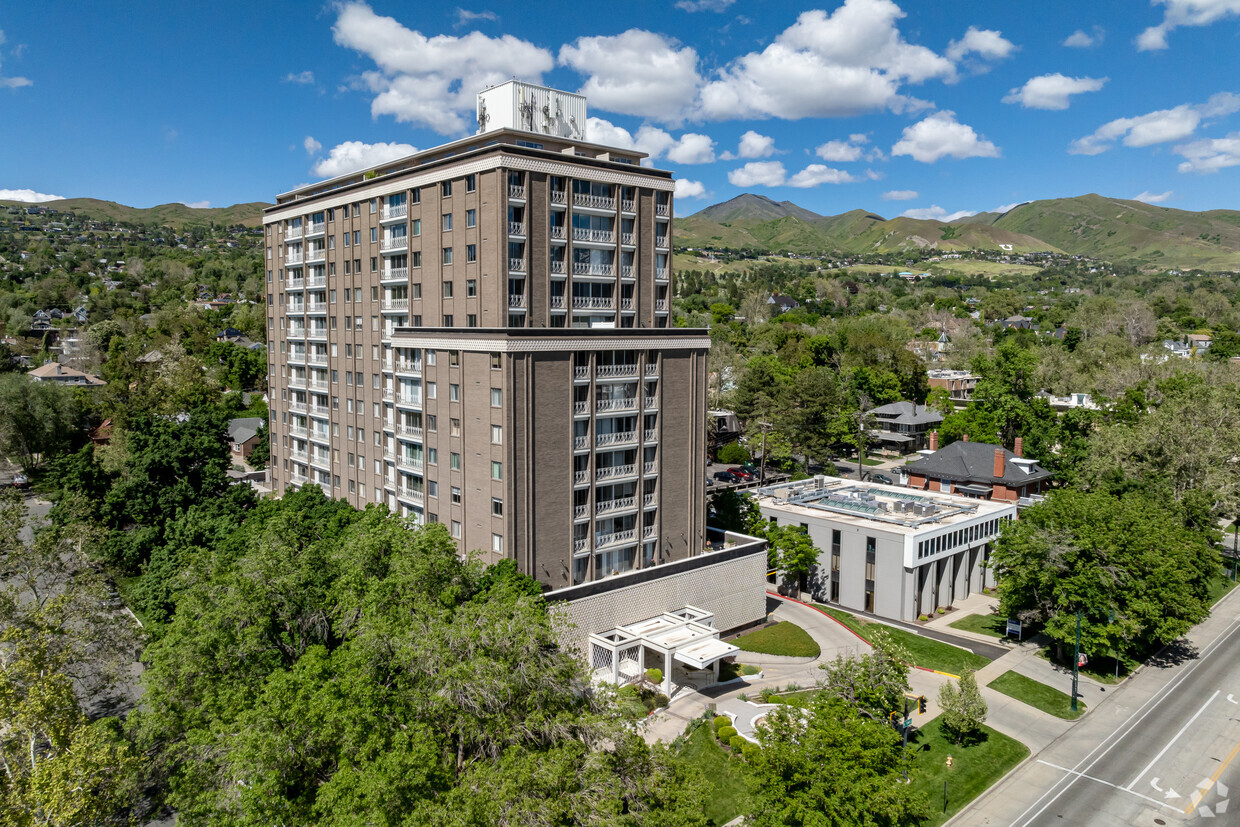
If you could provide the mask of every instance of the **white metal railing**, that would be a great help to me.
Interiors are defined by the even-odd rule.
[[[636,472],[636,466],[632,463],[623,465],[603,467],[596,469],[595,480],[602,480],[628,476],[633,476]]]
[[[406,250],[408,241],[407,236],[389,236],[382,239],[381,244],[381,251]]]
[[[595,547],[596,549],[633,541],[636,537],[636,531],[631,529],[623,531],[606,534],[596,534],[595,539]]]
[[[307,429],[305,425],[290,424],[289,431],[291,435],[305,436],[307,432]]]
[[[603,276],[614,276],[614,265],[608,264],[601,264],[589,262],[573,262],[573,275],[580,275]]]
[[[299,225],[294,227],[289,227],[285,232],[285,241],[294,241],[302,238],[303,232],[303,227]]]
[[[328,357],[326,353],[312,353],[307,356],[306,361],[312,364],[326,365],[328,361]]]
[[[307,411],[307,405],[305,402],[291,401],[287,404],[290,411],[303,413]]]
[[[388,365],[388,369],[392,369],[393,365],[396,372],[404,373],[419,374],[422,372],[422,361],[398,360]]]
[[[422,402],[421,398],[412,395],[400,394],[395,399],[396,404],[407,406],[420,406]]]
[[[290,483],[298,485],[306,483],[309,480],[306,476],[298,474],[293,474],[290,479]]]
[[[325,260],[325,249],[319,249],[315,250],[314,249],[307,251],[305,257],[305,262],[321,262]]]
[[[565,239],[565,227],[562,225],[552,225],[549,230],[550,239],[561,240]]]
[[[562,260],[551,260],[549,263],[549,272],[553,274],[559,274],[561,275],[566,274],[565,262]]]
[[[615,209],[615,199],[613,196],[602,196],[590,194],[574,194],[574,205],[582,207],[601,209]]]
[[[289,338],[305,338],[308,329],[304,326],[290,326],[287,334]]]
[[[574,507],[574,519],[583,519],[589,516],[588,506],[584,505]]]
[[[395,396],[395,392],[393,388],[382,388],[382,398],[389,401],[394,400]]]
[[[656,242],[655,246],[659,248],[668,248],[669,235],[656,235]]]
[[[587,550],[589,546],[589,541],[586,539],[578,539],[574,541],[574,553]]]
[[[523,185],[516,185],[510,184],[508,187],[508,192],[509,198],[522,199],[525,197],[525,189]]]
[[[614,242],[615,234],[613,230],[605,230],[577,227],[573,227],[573,240],[600,243],[610,243]]]
[[[399,425],[399,433],[403,436],[412,437],[418,439],[422,439],[424,434],[422,426]]]
[[[609,297],[601,297],[573,296],[573,307],[576,309],[612,309],[614,306],[614,300]]]
[[[669,206],[666,204],[660,204],[656,203],[655,208],[656,215],[663,216],[669,216]]]
[[[647,363],[644,368],[645,377],[658,377],[658,367],[657,363]]]
[[[382,220],[390,220],[407,217],[408,213],[408,204],[399,204],[397,205],[385,205],[382,214]]]
[[[423,492],[402,486],[397,489],[398,497],[418,503],[424,502],[424,496]]]
[[[322,274],[309,276],[305,280],[307,287],[326,286],[326,276]]]
[[[644,473],[649,474],[654,473],[657,469],[657,461],[649,461],[644,463],[643,468]]]
[[[635,201],[632,199],[623,199],[621,202],[621,207],[622,211],[627,212],[635,212]]]
[[[322,380],[310,379],[307,384],[310,389],[319,390],[323,390],[325,391],[329,389],[329,385],[326,381]]]
[[[589,471],[578,471],[574,473],[574,485],[583,485],[589,482]]]
[[[508,231],[509,235],[525,236],[525,228],[523,223],[510,221],[508,224]]]
[[[645,429],[644,434],[644,441],[648,443],[658,441],[658,429]]]
[[[304,279],[290,277],[286,289],[291,290],[299,290],[304,288]]]
[[[520,258],[510,258],[508,268],[510,272],[526,272],[526,265],[524,259]]]
[[[397,465],[402,468],[409,469],[416,472],[422,472],[424,467],[423,462],[403,454],[398,454],[397,459]]]
[[[596,446],[602,447],[633,442],[636,440],[636,432],[635,431],[624,432],[600,434],[596,437]]]
[[[574,366],[574,379],[579,380],[585,380],[589,378],[589,366]]]
[[[309,434],[309,439],[320,442],[330,442],[330,437],[328,432],[324,429],[311,431]]]
[[[327,339],[327,326],[311,327],[307,334],[307,338],[322,339]]]
[[[309,462],[312,465],[316,465],[326,467],[330,467],[330,461],[329,454],[325,452],[321,453],[313,453],[310,455]]]
[[[408,298],[396,298],[394,299],[385,299],[382,303],[382,308],[384,311],[407,310],[409,306],[409,302]]]
[[[581,450],[589,448],[589,437],[585,435],[574,436],[574,450]]]
[[[304,450],[290,449],[289,454],[292,459],[307,461],[308,459],[308,452]]]
[[[385,459],[395,461],[396,455],[394,448],[390,447],[386,447],[383,451],[383,455]]]
[[[635,267],[632,265],[622,265],[620,269],[621,279],[633,279],[635,276]]]
[[[602,501],[596,504],[595,515],[599,516],[617,511],[621,511],[631,509],[635,507],[635,498],[631,496]]]
[[[650,396],[645,397],[643,406],[645,411],[653,411],[658,409],[658,397]]]
[[[668,278],[668,267],[655,267],[655,279],[658,281],[666,281]]]
[[[561,309],[565,307],[565,298],[562,294],[557,296],[551,296],[549,300],[550,306],[552,309],[559,308]]]
[[[306,233],[308,235],[317,235],[325,232],[325,222],[316,222],[308,225]]]
[[[621,233],[621,244],[628,246],[635,246],[635,234],[630,232],[631,233]]]
[[[637,401],[634,396],[629,398],[601,399],[597,401],[596,410],[600,412],[619,410],[631,410],[635,408]]]
[[[656,311],[668,311],[668,299],[655,299],[655,307]]]
[[[286,310],[287,313],[304,313],[305,303],[299,303],[288,303]]]
[[[307,312],[314,313],[325,313],[327,309],[327,302],[308,302],[306,304]]]
[[[634,309],[634,300],[631,298],[621,298],[620,303],[620,310],[631,311]]]
[[[643,498],[643,507],[646,508],[656,505],[657,498],[655,494],[645,494]]]
[[[549,199],[551,203],[562,204],[566,202],[566,190],[556,190],[552,189],[549,194]]]
[[[574,402],[574,415],[581,415],[588,414],[589,410],[588,406],[588,402],[579,402]]]
[[[526,304],[526,300],[524,294],[510,294],[508,297],[508,306],[511,308],[524,308]]]
[[[638,372],[638,368],[636,364],[600,364],[596,366],[596,375],[601,378],[636,377]]]
[[[300,254],[286,253],[285,262],[286,266],[295,266],[303,264],[303,256]]]
[[[396,267],[385,269],[383,277],[384,280],[401,279],[408,279],[408,267],[403,267],[397,268]]]
[[[330,409],[327,405],[319,404],[310,404],[308,407],[309,412],[313,415],[320,416],[328,416],[330,413]]]

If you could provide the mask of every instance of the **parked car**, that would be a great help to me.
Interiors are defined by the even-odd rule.
[[[727,469],[727,471],[745,481],[750,481],[756,479],[756,475],[740,467],[734,467]]]
[[[714,479],[720,482],[727,483],[734,483],[741,482],[742,479],[729,471],[717,471],[713,475]]]
[[[22,473],[18,473],[14,477],[12,484],[15,488],[22,489],[28,488],[30,484],[28,477]]]
[[[706,485],[708,486],[712,486],[714,485],[714,481],[710,476],[706,476]]]
[[[877,473],[872,475],[872,480],[877,483],[889,485],[893,485],[894,481],[887,475]]]

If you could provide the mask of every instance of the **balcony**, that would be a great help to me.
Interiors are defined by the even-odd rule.
[[[657,532],[655,526],[651,525],[648,525],[643,528],[643,539],[649,539],[655,537]]]
[[[576,471],[574,474],[574,486],[578,486],[587,485],[589,482],[589,471]]]
[[[395,398],[395,393],[394,389],[389,387],[390,388],[382,388],[382,398],[387,401],[393,401]]]
[[[644,442],[649,443],[653,443],[658,441],[658,429],[646,429],[644,432]]]
[[[615,272],[615,268],[613,264],[603,264],[588,262],[573,262],[573,274],[577,276],[591,276],[614,277]]]
[[[668,312],[668,299],[656,299],[654,305],[655,303],[655,310],[658,312]]]
[[[292,412],[305,413],[307,410],[307,405],[305,402],[293,401],[289,401],[287,406],[289,411]]]
[[[614,411],[620,411],[635,410],[637,403],[636,397],[624,398],[601,399],[596,402],[596,411],[602,413]]]
[[[408,245],[408,240],[407,236],[402,235],[400,236],[386,236],[381,241],[380,248],[383,253],[389,253],[403,251],[407,249]]]
[[[419,473],[423,473],[424,465],[422,461],[406,455],[398,455],[396,462],[399,468]]]
[[[614,210],[616,205],[616,199],[612,196],[604,196],[588,194],[575,194],[573,200],[574,206],[588,208],[604,210]]]
[[[632,280],[635,276],[635,267],[632,265],[621,265],[620,272],[621,278],[625,280]]]
[[[526,272],[526,264],[523,258],[509,258],[508,270],[512,273],[522,273]]]
[[[554,275],[566,275],[566,268],[564,260],[551,260],[549,263],[549,272]]]
[[[305,303],[300,302],[296,303],[289,303],[286,307],[286,314],[303,314],[305,311]]]
[[[635,431],[600,434],[596,437],[596,446],[602,448],[617,445],[632,443],[636,441],[637,435]]]
[[[405,282],[408,278],[409,272],[407,267],[402,267],[398,268],[393,267],[385,269],[382,273],[381,281],[400,280]]]
[[[508,234],[511,236],[525,236],[525,225],[521,222],[514,222],[510,221],[508,224]]]
[[[314,390],[325,391],[329,390],[329,384],[324,380],[312,379],[307,382],[307,387]]]
[[[657,461],[648,461],[643,464],[643,472],[647,475],[651,475],[657,472]]]
[[[555,189],[549,191],[549,199],[552,204],[566,204],[566,190],[553,190]]]
[[[392,221],[406,218],[408,214],[408,205],[403,203],[396,205],[384,205],[381,217],[381,222]]]
[[[552,309],[565,309],[565,297],[562,295],[556,295],[549,298],[549,304]]]
[[[662,204],[656,203],[655,210],[656,215],[666,217],[670,215],[670,209],[668,204]]]
[[[589,539],[576,539],[574,542],[574,553],[578,553],[586,551],[589,549]]]
[[[289,429],[289,434],[296,436],[305,436],[307,433],[307,428],[303,425],[290,424]]]
[[[669,277],[669,272],[667,267],[655,267],[655,281],[667,281]]]
[[[327,303],[320,301],[318,302],[310,302],[306,303],[306,312],[314,314],[325,314],[327,311]]]
[[[574,402],[574,416],[584,416],[589,414],[589,406],[588,402],[583,401]]]
[[[403,425],[398,426],[398,433],[403,437],[414,438],[412,439],[422,440],[424,435],[423,428],[419,426]]]
[[[330,414],[330,410],[328,406],[324,404],[312,404],[307,407],[309,412],[312,416],[321,417],[328,417]]]
[[[589,511],[588,506],[584,505],[574,507],[574,520],[580,520],[587,519],[589,515]]]
[[[614,309],[614,299],[610,297],[601,297],[573,296],[573,309],[602,309],[609,310]]]
[[[394,366],[396,372],[406,374],[421,375],[423,362],[410,360],[397,360],[387,365],[386,369],[392,370]]]
[[[303,229],[301,225],[289,227],[285,232],[285,236],[284,237],[286,242],[300,240],[303,234]]]
[[[414,503],[420,504],[424,502],[424,493],[421,491],[401,486],[397,488],[397,497]]]
[[[585,450],[589,448],[589,439],[588,435],[574,436],[574,450]]]
[[[416,397],[412,395],[397,395],[394,404],[407,407],[421,407],[422,403],[420,396]]]
[[[595,473],[595,479],[598,481],[633,476],[637,474],[635,464],[624,464],[626,465],[611,466],[598,468]]]
[[[525,199],[525,189],[524,185],[519,185],[509,184],[508,189],[508,197],[511,199]]]
[[[382,310],[386,312],[397,311],[407,311],[409,307],[409,298],[393,298],[391,299],[386,299],[382,301]]]
[[[602,501],[596,504],[595,515],[600,516],[620,511],[632,510],[636,508],[636,502],[634,497],[631,496]]]
[[[635,234],[630,232],[628,233],[621,233],[621,244],[625,246],[635,246]]]
[[[295,253],[290,251],[286,253],[285,262],[285,266],[298,266],[302,265],[304,259],[300,252]]]
[[[306,286],[311,287],[320,287],[326,285],[326,276],[322,273],[320,267],[320,271],[317,275],[313,275],[305,279]]]
[[[562,225],[552,225],[549,230],[549,235],[552,240],[565,240],[565,227]]]
[[[656,247],[666,249],[669,244],[669,236],[665,234],[663,235],[656,235],[655,244]]]
[[[573,227],[573,240],[578,241],[609,244],[614,243],[615,237],[614,231],[608,230]]]
[[[638,374],[638,366],[635,364],[601,364],[596,367],[596,376],[601,379],[604,378],[635,378]]]
[[[657,494],[645,494],[643,497],[643,507],[644,509],[653,507],[657,505]]]
[[[620,310],[630,312],[634,310],[634,300],[631,298],[622,298],[620,301]]]
[[[318,442],[325,444],[330,444],[330,437],[328,432],[324,429],[312,431],[309,435],[309,439]]]
[[[526,297],[522,294],[510,294],[508,297],[508,307],[515,309],[524,309],[526,305]]]
[[[286,285],[286,289],[290,291],[303,289],[304,285],[304,279],[290,276]]]
[[[328,357],[326,352],[312,352],[306,357],[306,361],[311,364],[322,365],[326,365],[328,362]]]
[[[656,396],[647,396],[644,398],[643,409],[646,411],[657,411],[658,407],[658,400]]]
[[[616,545],[633,542],[636,538],[636,530],[627,530],[625,531],[615,532],[608,534],[595,534],[595,548],[600,549]]]
[[[632,199],[623,199],[621,202],[621,210],[627,213],[631,213],[635,212],[635,201]]]
[[[308,453],[304,450],[290,449],[289,454],[290,458],[304,462],[308,461]]]
[[[325,222],[318,222],[314,223],[310,223],[306,229],[306,237],[322,235],[325,233]]]
[[[330,470],[330,458],[328,454],[324,452],[325,453],[315,453],[310,456],[309,463],[313,466],[319,467],[325,470]]]

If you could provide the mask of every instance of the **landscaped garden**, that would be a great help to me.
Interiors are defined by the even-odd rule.
[[[973,743],[958,746],[942,729],[938,717],[924,726],[910,733],[909,742],[911,748],[915,748],[915,772],[912,778],[912,787],[930,799],[935,816],[923,823],[923,827],[938,827],[1029,755],[1029,750],[1023,744],[984,725],[980,737]],[[952,766],[947,766],[947,757],[952,757]],[[946,781],[946,801],[944,795]]]
[[[1078,711],[1072,712],[1070,695],[1013,671],[1009,670],[989,683],[989,687],[1047,713],[1066,720],[1074,720],[1085,712],[1085,704],[1078,699]]]
[[[722,747],[716,737],[713,727],[709,721],[699,726],[686,738],[679,755],[684,762],[700,770],[711,788],[711,794],[707,797],[704,814],[716,825],[723,825],[749,809],[749,793],[745,776],[745,765]]]
[[[1006,636],[1006,619],[995,614],[971,614],[947,624],[953,628],[1002,639]]]
[[[865,639],[870,628],[881,628],[890,638],[908,651],[914,665],[959,676],[965,669],[979,670],[989,663],[987,659],[970,651],[898,628],[875,623],[829,606],[814,604],[817,608],[835,618]]]
[[[821,652],[820,647],[804,629],[790,622],[785,621],[748,633],[730,641],[734,645],[745,651],[774,655],[798,657],[817,657]]]

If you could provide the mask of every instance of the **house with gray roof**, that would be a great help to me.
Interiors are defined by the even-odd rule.
[[[232,454],[235,459],[248,460],[257,444],[259,436],[265,425],[264,419],[260,417],[243,417],[229,420],[227,429]]]
[[[866,413],[872,418],[876,428],[870,431],[870,439],[878,441],[885,450],[894,450],[903,455],[924,448],[928,443],[928,433],[937,428],[943,419],[942,414],[936,410],[909,401],[901,401],[874,408]]]
[[[921,452],[921,458],[908,463],[902,470],[907,479],[907,487],[931,491],[937,491],[982,499],[1015,502],[1019,505],[1032,505],[1050,485],[1052,475],[1035,460],[1023,457],[1023,440],[1017,437],[1013,451],[998,445],[969,442],[967,438],[952,443],[941,449],[937,448],[937,431],[930,437],[930,450]]]

